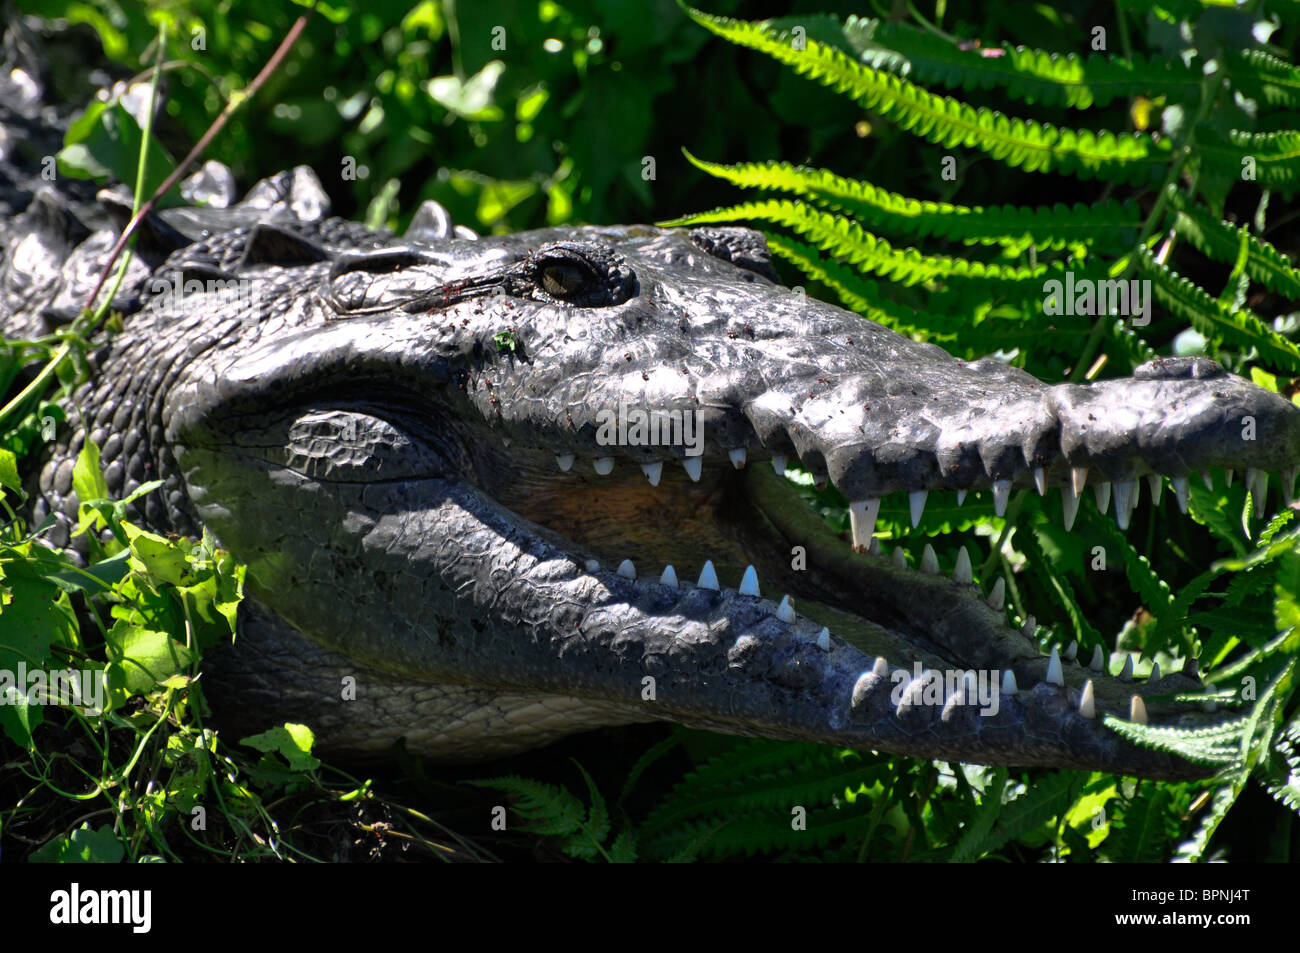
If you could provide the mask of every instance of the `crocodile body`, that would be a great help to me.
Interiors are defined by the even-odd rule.
[[[987,595],[972,583],[969,562],[940,570],[929,551],[916,568],[872,542],[880,498],[906,492],[917,509],[931,490],[982,491],[1000,512],[1012,488],[1060,488],[1068,521],[1085,485],[1106,485],[1125,521],[1141,479],[1167,477],[1184,500],[1188,475],[1218,466],[1249,469],[1253,486],[1300,463],[1300,410],[1203,359],[1151,362],[1127,379],[1051,387],[997,360],[966,362],[776,283],[762,235],[745,229],[565,228],[477,239],[427,202],[402,238],[327,216],[328,200],[308,169],[268,179],[235,204],[228,172],[210,165],[186,190],[209,205],[152,216],[116,302],[126,326],[95,353],[91,378],[68,404],[68,420],[32,475],[33,521],[56,517],[47,542],[76,549],[72,464],[88,436],[98,445],[111,492],[122,496],[155,477],[165,485],[132,504],[131,519],[156,532],[211,533],[250,569],[234,647],[216,657],[204,680],[219,716],[241,727],[304,720],[328,752],[379,753],[398,740],[431,757],[472,760],[522,750],[592,727],[662,719],[737,734],[809,740],[948,760],[1100,769],[1156,777],[1194,777],[1201,768],[1121,740],[1102,716],[1196,725],[1212,716],[1162,697],[1200,687],[1193,668],[1142,684],[1049,655],[1005,616],[1000,581]],[[0,223],[0,326],[9,337],[41,331],[75,316],[120,225],[122,199],[105,194],[96,213],[77,195],[8,177],[10,215]],[[808,510],[780,473],[795,462],[851,500],[852,539],[842,541]],[[641,416],[670,424],[666,442],[636,428]],[[1241,440],[1245,416],[1255,419],[1255,440]],[[990,703],[964,686],[992,684]]]

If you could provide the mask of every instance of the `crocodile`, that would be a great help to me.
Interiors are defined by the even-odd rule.
[[[373,757],[402,740],[409,751],[452,762],[498,757],[599,727],[661,720],[738,735],[801,740],[949,761],[1088,769],[1159,778],[1200,777],[1206,768],[1126,740],[1107,721],[1200,725],[1223,717],[1171,696],[1204,690],[1193,658],[1182,669],[1135,681],[1132,664],[1041,645],[1033,618],[1009,619],[1004,580],[978,579],[967,549],[943,568],[929,544],[913,562],[904,546],[886,552],[874,532],[882,497],[907,493],[915,526],[932,491],[975,493],[1001,517],[1013,491],[1058,492],[1068,527],[1088,486],[1125,527],[1144,482],[1187,507],[1189,477],[1218,468],[1241,470],[1261,506],[1273,471],[1287,499],[1300,457],[1300,408],[1203,358],[1155,359],[1124,378],[1054,386],[998,359],[964,361],[780,283],[762,233],[745,228],[567,227],[479,237],[425,201],[402,236],[329,216],[329,197],[305,166],[261,182],[237,202],[230,170],[211,162],[182,188],[196,204],[150,214],[114,304],[124,328],[99,342],[62,425],[30,476],[31,518],[49,545],[84,553],[71,470],[87,439],[98,447],[110,492],[122,498],[154,478],[164,484],[129,504],[129,518],[156,533],[210,534],[249,568],[235,641],[205,662],[205,690],[223,726],[307,722],[324,752]],[[122,191],[102,190],[92,204],[52,184],[19,180],[0,165],[9,212],[0,222],[0,329],[9,337],[48,330],[75,317],[130,209]],[[847,540],[805,504],[786,470],[795,466],[850,501]]]

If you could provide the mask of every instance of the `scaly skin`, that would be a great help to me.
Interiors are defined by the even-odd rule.
[[[251,593],[234,651],[217,660],[209,691],[229,719],[255,725],[289,718],[312,723],[325,750],[373,753],[402,736],[413,751],[459,760],[514,751],[597,725],[666,719],[732,733],[802,739],[951,760],[1100,769],[1156,777],[1194,777],[1201,768],[1124,742],[1098,715],[1132,716],[1135,694],[1153,721],[1194,725],[1210,717],[1156,697],[1200,686],[1193,673],[1140,685],[1048,659],[967,581],[898,566],[869,547],[871,502],[887,492],[1008,488],[1038,482],[1068,488],[1071,477],[1124,483],[1154,471],[1176,479],[1209,467],[1288,469],[1300,455],[1300,411],[1204,359],[1143,366],[1133,379],[1051,387],[997,361],[966,362],[772,282],[761,235],[741,229],[682,232],[647,227],[555,229],[489,239],[454,238],[443,210],[428,204],[402,241],[335,220],[298,221],[291,208],[323,208],[320,191],[301,170],[258,188],[265,207],[167,213],[155,233],[183,246],[133,292],[144,300],[98,356],[93,378],[71,402],[72,425],[42,466],[34,518],[61,517],[49,540],[65,547],[76,506],[70,469],[87,431],[101,448],[110,488],[121,495],[154,476],[167,483],[136,506],[135,518],[156,531],[210,531],[248,567]],[[682,446],[605,446],[597,442],[599,412],[619,407],[698,413],[704,432],[702,468],[692,480]],[[825,528],[770,469],[796,457],[854,499],[856,552]],[[1001,697],[995,714],[944,696],[926,705],[921,679],[900,696],[918,661],[926,670],[1014,672],[1017,691]],[[154,283],[179,268],[187,279],[244,278],[240,300],[200,292],[182,309]],[[3,237],[47,235],[66,219],[44,207],[7,228]],[[772,599],[730,588],[752,564],[766,594],[793,593],[795,615]],[[13,321],[30,326],[33,306],[7,288]],[[691,585],[708,559],[724,586]],[[339,701],[342,676],[358,677],[358,701]],[[46,287],[69,268],[51,252]],[[805,547],[807,569],[791,568],[792,546]],[[1256,440],[1241,440],[1243,416],[1255,417]],[[664,562],[681,571],[677,584],[659,579]]]

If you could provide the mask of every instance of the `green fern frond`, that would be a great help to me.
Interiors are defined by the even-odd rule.
[[[1080,607],[1071,585],[1046,557],[1035,533],[1017,535],[1017,548],[1026,556],[1028,570],[1038,576],[1049,590],[1055,593],[1057,602],[1065,611],[1069,618],[1074,633],[1073,637],[1082,645],[1093,645],[1102,643],[1101,635],[1090,623]]]
[[[1284,61],[1263,50],[1225,52],[1225,62],[1234,87],[1250,98],[1269,108],[1300,109],[1300,68]]]
[[[790,201],[769,200],[742,204],[687,216],[662,223],[666,227],[745,221],[768,222],[790,228],[812,240],[818,247],[856,266],[905,285],[949,278],[960,278],[1002,282],[1026,282],[1040,278],[1050,270],[1046,265],[1018,266],[970,261],[963,258],[923,255],[913,247],[897,251],[887,240],[873,235],[851,220]]]
[[[687,7],[689,15],[707,29],[735,44],[761,51],[805,75],[850,96],[866,108],[877,111],[907,131],[946,147],[966,146],[977,149],[1013,167],[1040,172],[1052,171],[1145,185],[1159,180],[1168,168],[1172,148],[1169,141],[1142,134],[1117,134],[1107,131],[1076,130],[1009,116],[997,111],[977,108],[949,97],[935,95],[902,78],[855,62],[843,51],[809,38],[801,41],[787,31],[773,30],[767,22],[753,23],[707,14]]]
[[[688,848],[688,856],[698,855],[714,859],[789,851],[806,858],[811,851],[823,849],[840,840],[864,837],[872,822],[872,804],[866,797],[854,803],[807,809],[805,829],[796,829],[791,822],[790,808],[771,810],[765,813],[747,813],[732,815],[722,822],[714,819],[687,822],[642,842],[647,855],[661,857],[678,854]]]
[[[1139,790],[1114,823],[1114,831],[1107,843],[1111,860],[1115,862],[1142,863],[1157,863],[1165,860],[1166,844],[1177,828],[1177,817],[1171,817],[1169,809],[1172,796],[1168,787],[1161,785],[1149,786]]]
[[[501,791],[514,799],[513,810],[529,823],[528,831],[536,835],[561,837],[574,834],[582,828],[586,811],[580,800],[566,789],[534,780],[516,776],[471,780],[467,784]]]
[[[993,830],[973,847],[967,849],[970,856],[981,857],[1000,849],[1006,843],[1040,830],[1052,819],[1061,816],[1077,798],[1087,780],[1087,775],[1079,772],[1062,771],[1037,780],[1021,796],[1002,807]]]
[[[690,163],[708,173],[738,186],[791,193],[823,203],[878,228],[921,237],[937,236],[974,244],[1033,244],[1040,249],[1056,249],[1089,243],[1095,248],[1126,249],[1136,241],[1142,215],[1134,202],[1102,202],[1090,205],[1024,207],[1004,206],[996,207],[964,206],[911,198],[876,187],[868,182],[841,177],[829,171],[777,162],[726,165],[700,160],[683,149]]]
[[[865,761],[855,752],[811,744],[758,740],[743,743],[697,768],[674,788],[650,815],[641,829],[643,840],[666,829],[676,829],[691,818],[722,820],[742,812],[788,810],[797,804],[811,809],[861,787],[874,785],[888,771],[883,763]]]
[[[1107,714],[1105,724],[1127,739],[1146,747],[1174,754],[1186,759],[1206,764],[1230,765],[1239,762],[1242,737],[1248,722],[1247,718],[1233,719],[1203,728],[1184,728],[1136,724]]]
[[[1300,189],[1300,131],[1289,130],[1261,133],[1253,133],[1236,130],[1221,134],[1206,125],[1197,129],[1194,161],[1199,162],[1201,170],[1206,177],[1224,184],[1230,184],[1245,180],[1255,182],[1257,187],[1289,195]]]
[[[1257,316],[1247,310],[1233,310],[1166,266],[1160,264],[1146,247],[1137,247],[1134,252],[1140,273],[1151,280],[1154,294],[1173,314],[1187,321],[1208,340],[1222,340],[1243,350],[1257,349],[1262,363],[1300,375],[1300,347],[1273,331]]]
[[[1105,539],[1107,553],[1119,553],[1129,583],[1142,599],[1144,605],[1150,613],[1158,618],[1165,616],[1170,612],[1174,601],[1173,593],[1167,583],[1156,573],[1148,559],[1137,550],[1110,519],[1096,520],[1092,525]],[[1191,648],[1184,643],[1184,648]]]
[[[1236,261],[1243,236],[1247,246],[1248,255],[1244,271],[1250,278],[1277,293],[1300,302],[1300,271],[1291,266],[1289,259],[1269,243],[1258,238],[1242,227],[1220,220],[1202,208],[1191,203],[1172,187],[1167,194],[1172,208],[1176,210],[1174,225],[1175,231],[1190,242],[1201,253],[1218,261],[1231,264]]]
[[[999,87],[1009,96],[1027,103],[1083,109],[1104,106],[1118,98],[1165,96],[1177,102],[1194,102],[1198,96],[1200,77],[1179,59],[1167,58],[1149,61],[1138,56],[1126,61],[1102,55],[1083,58],[1074,53],[1062,54],[1002,44],[996,47],[963,49],[944,38],[910,25],[849,16],[842,29],[846,48],[866,66],[969,91]],[[799,22],[794,17],[776,24]]]

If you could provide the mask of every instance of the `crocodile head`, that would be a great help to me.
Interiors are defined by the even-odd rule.
[[[106,449],[110,480],[168,479],[143,507],[150,525],[193,531],[205,525],[248,566],[253,598],[244,615],[241,658],[222,674],[237,707],[313,722],[324,745],[362,751],[400,738],[429,755],[462,758],[507,752],[597,725],[664,719],[724,731],[991,764],[1068,766],[1164,777],[1196,776],[1201,768],[1122,740],[1104,717],[1193,725],[1211,717],[1168,696],[1201,689],[1193,667],[1140,683],[1096,658],[1042,654],[1029,619],[1009,622],[1004,581],[973,576],[969,552],[941,567],[928,545],[912,566],[902,548],[883,552],[872,537],[881,498],[908,493],[915,523],[932,491],[976,492],[1001,515],[1013,490],[1058,491],[1067,526],[1087,484],[1112,497],[1124,524],[1143,480],[1168,478],[1184,508],[1188,475],[1214,467],[1242,468],[1262,494],[1268,473],[1300,463],[1300,410],[1203,359],[1148,363],[1128,379],[1051,387],[997,360],[966,362],[776,283],[761,234],[741,229],[575,228],[472,240],[454,238],[440,209],[428,205],[403,241],[372,236],[363,251],[324,225],[244,228],[199,241],[172,258],[189,284],[184,300],[158,292],[134,318],[100,372],[116,390],[90,432]],[[851,539],[832,532],[781,473],[796,463],[850,500]],[[358,677],[355,702],[340,701],[339,678]]]

